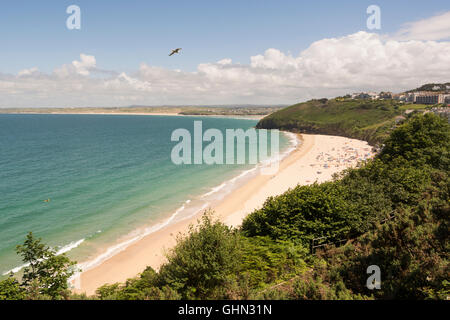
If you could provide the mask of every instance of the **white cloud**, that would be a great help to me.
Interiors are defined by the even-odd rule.
[[[181,104],[218,104],[251,103],[259,104],[292,103],[313,98],[334,96],[362,90],[390,90],[396,92],[431,82],[446,82],[450,80],[450,41],[412,40],[402,41],[373,33],[358,32],[344,37],[324,39],[315,42],[296,56],[271,48],[261,54],[250,57],[249,64],[240,64],[226,58],[216,62],[199,64],[196,71],[188,72],[163,68],[142,63],[137,71],[129,73],[101,70],[97,68],[97,62],[94,56],[81,54],[80,59],[64,65],[49,74],[40,73],[37,68],[22,70],[17,76],[0,74],[0,107],[53,106],[117,106],[133,104],[150,105]],[[105,77],[94,77],[93,73],[101,72]]]
[[[37,74],[39,71],[37,67],[32,67],[34,68],[24,69],[18,72],[18,76],[29,76],[35,74]]]
[[[392,37],[399,40],[450,40],[450,11],[444,13],[434,16],[430,18],[424,19],[418,21],[407,23]]]
[[[76,72],[82,75],[89,75],[89,70],[95,68],[96,66],[96,60],[94,56],[84,55],[86,54],[82,54],[80,55],[81,61],[73,61],[72,64],[75,68]]]
[[[75,60],[69,65],[65,64],[59,68],[55,69],[54,73],[60,77],[67,77],[76,74],[84,76],[88,76],[92,70],[96,69],[96,58],[93,56],[84,54],[80,54],[80,61]]]
[[[125,73],[124,72],[120,74],[116,77],[117,78],[106,80],[104,83],[105,88],[109,88],[119,90],[127,88],[131,90],[146,91],[151,91],[151,86],[150,82],[144,81],[140,81],[139,79],[133,78],[129,76]]]

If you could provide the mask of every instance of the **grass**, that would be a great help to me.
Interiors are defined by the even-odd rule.
[[[429,106],[431,105],[417,104],[405,104],[407,105],[403,105],[398,109],[403,110],[424,110],[431,107]]]
[[[373,144],[382,142],[388,135],[389,131],[395,124],[395,118],[403,113],[402,104],[392,100],[383,100],[335,99],[319,99],[297,104],[278,111],[262,119],[257,126],[259,128],[272,129],[276,128],[289,131],[333,135],[340,135],[365,140]]]

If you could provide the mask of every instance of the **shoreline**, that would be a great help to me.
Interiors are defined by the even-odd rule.
[[[104,112],[19,112],[15,113],[0,113],[0,115],[4,114],[15,115],[116,115],[118,116],[123,115],[146,116],[169,116],[192,117],[209,117],[232,118],[244,119],[255,120],[259,120],[269,115],[270,114],[262,115],[232,115],[224,114],[226,115],[219,114],[203,115],[187,114],[183,114],[176,112],[165,113],[163,112],[110,112],[112,113]]]
[[[371,147],[364,141],[334,136],[310,135],[302,134],[302,143],[297,145],[280,163],[279,169],[275,174],[269,175],[258,174],[228,194],[222,199],[209,207],[215,212],[215,216],[228,225],[236,227],[241,224],[246,215],[261,207],[268,197],[279,195],[299,184],[308,184],[330,180],[333,174],[355,165],[358,161],[371,157]],[[124,249],[95,266],[81,273],[72,284],[75,292],[92,295],[98,287],[108,283],[123,282],[139,274],[149,265],[156,270],[165,262],[164,253],[176,244],[176,236],[180,233],[186,233],[191,224],[195,225],[203,213],[203,209],[188,218],[164,226],[130,244]]]
[[[131,231],[118,237],[112,244],[99,248],[93,255],[89,255],[88,260],[82,259],[82,263],[77,264],[86,265],[88,269],[95,267],[107,260],[125,248],[131,243],[154,231],[146,231],[149,229],[154,230],[158,230],[165,227],[173,218],[177,218],[179,211],[183,211],[187,205],[191,202],[190,198],[171,214],[167,212],[165,217],[150,223],[146,223]],[[128,112],[104,113],[95,112],[75,113],[58,112],[50,113],[35,113],[27,112],[25,113],[0,113],[0,115],[4,114],[19,115],[79,115],[114,115],[159,116],[199,117],[206,117],[236,119],[254,121],[258,119],[247,116],[219,115],[185,115],[177,113],[132,113]],[[90,236],[75,240],[58,247],[57,254],[66,253],[76,248],[88,239]],[[6,276],[12,272],[15,273],[19,272],[27,265],[23,264],[19,264],[0,272],[0,278]],[[216,193],[221,190],[214,191],[217,187],[216,185],[213,189],[200,197],[201,198]],[[240,180],[242,172],[240,174],[220,184],[220,186],[229,182],[229,180]],[[203,211],[209,206],[203,206],[199,211]],[[247,171],[253,171],[255,168],[248,170],[244,170],[244,174]],[[73,283],[73,276],[69,281]],[[194,210],[195,214],[199,210]],[[286,153],[282,152],[283,156]],[[135,235],[136,231],[139,234]]]
[[[149,224],[145,224],[127,234],[117,238],[115,243],[99,248],[95,254],[78,263],[78,267],[85,271],[77,273],[68,280],[74,288],[78,288],[80,274],[95,268],[113,257],[133,244],[145,237],[186,219],[193,221],[194,217],[198,217],[206,210],[213,207],[235,190],[239,188],[255,177],[261,169],[266,167],[274,161],[270,157],[267,162],[257,164],[250,168],[243,169],[233,176],[224,181],[220,182],[214,186],[207,192],[191,199],[186,200],[181,206],[171,213],[167,212],[165,216],[156,221],[153,221]],[[298,134],[284,131],[283,133],[290,142],[279,154],[279,158],[280,162],[290,155],[298,146],[301,140]]]

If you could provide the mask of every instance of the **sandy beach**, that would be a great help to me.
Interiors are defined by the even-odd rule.
[[[360,161],[373,157],[372,149],[367,142],[335,136],[313,135],[302,134],[300,138],[303,142],[281,162],[278,171],[272,175],[257,175],[241,186],[234,190],[218,203],[210,206],[216,213],[217,217],[230,226],[239,226],[246,215],[262,206],[267,197],[278,195],[299,184],[303,185],[330,180],[333,175],[349,167],[354,167]],[[203,212],[200,212],[188,219],[174,223],[153,233],[130,245],[124,250],[113,256],[99,265],[83,272],[74,285],[77,292],[84,292],[89,295],[94,294],[96,289],[106,283],[124,282],[129,278],[136,276],[148,266],[158,269],[165,261],[164,252],[174,246],[176,242],[175,238],[178,233],[186,233],[190,224],[195,224]]]

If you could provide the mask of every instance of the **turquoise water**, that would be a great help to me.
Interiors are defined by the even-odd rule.
[[[241,128],[246,129],[254,126],[257,120],[201,117],[86,115],[0,115],[0,275],[13,268],[21,265],[21,261],[14,251],[16,245],[22,243],[28,231],[32,231],[46,243],[60,250],[67,251],[70,257],[82,261],[96,254],[101,249],[143,225],[151,225],[169,217],[182,206],[197,210],[203,205],[200,201],[203,195],[223,182],[254,166],[251,165],[174,165],[170,159],[171,150],[177,143],[170,140],[173,129],[184,128],[193,131],[193,120],[203,120],[203,131],[209,128],[216,128],[225,133],[225,129]],[[280,135],[280,149],[286,149],[290,142],[286,136]]]

